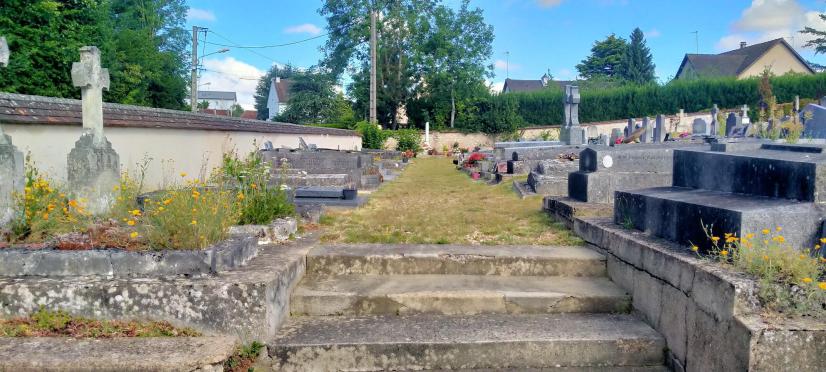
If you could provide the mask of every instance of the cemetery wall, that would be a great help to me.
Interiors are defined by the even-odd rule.
[[[184,171],[191,176],[207,176],[210,170],[219,165],[223,153],[234,149],[243,154],[253,149],[253,142],[259,146],[266,141],[271,141],[274,147],[298,148],[299,137],[321,148],[356,150],[360,149],[361,137],[353,131],[257,121],[123,105],[104,104],[105,135],[119,155],[124,170],[134,171],[147,155],[152,157],[144,182],[150,188],[160,188],[181,178],[176,175]],[[37,167],[58,180],[67,180],[67,156],[82,133],[80,109],[80,101],[74,100],[0,93],[0,124],[21,151],[29,152]]]
[[[430,146],[441,152],[444,146],[451,148],[454,143],[459,143],[460,147],[472,148],[478,146],[485,148],[493,147],[494,142],[500,140],[495,136],[477,132],[473,133],[466,133],[458,131],[430,131]],[[586,123],[581,124],[585,129],[589,137],[595,137],[604,134],[610,137],[612,129],[624,129],[627,125],[627,118],[622,120]],[[684,113],[681,120],[679,114],[666,116],[670,121],[669,131],[673,128],[676,122],[678,132],[690,132],[693,119],[702,118],[707,121],[711,122],[711,114],[707,112],[698,112],[696,113]],[[560,126],[536,126],[523,128],[519,130],[522,140],[534,140],[541,139],[543,132],[549,132],[552,139],[559,139]],[[396,143],[391,137],[385,144],[385,148],[395,149]],[[424,143],[424,131],[420,142]]]

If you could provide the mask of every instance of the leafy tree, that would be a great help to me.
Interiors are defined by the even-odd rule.
[[[613,78],[617,77],[619,65],[622,63],[623,57],[628,47],[626,40],[615,36],[615,34],[611,34],[604,40],[595,42],[591,49],[591,54],[576,67],[580,75],[586,79],[590,79],[594,77],[602,77]]]
[[[6,36],[11,52],[9,64],[0,74],[0,91],[58,97],[80,98],[80,90],[72,86],[71,69],[72,63],[79,60],[79,48],[85,45],[96,45],[103,47],[108,37],[98,25],[108,22],[108,4],[95,1],[71,0],[60,1],[52,0],[3,0],[0,10],[0,35]],[[109,48],[103,48],[104,59]]]
[[[233,117],[241,117],[245,111],[243,107],[239,104],[235,104],[230,107],[230,115]]]
[[[419,49],[415,55],[416,61],[421,67],[422,80],[428,83],[418,85],[419,96],[426,95],[432,97],[434,106],[431,110],[436,117],[440,117],[449,107],[449,120],[438,120],[442,123],[449,122],[449,127],[454,128],[457,114],[465,105],[466,101],[484,91],[484,78],[492,76],[492,66],[486,63],[492,55],[493,27],[485,23],[482,10],[478,8],[470,9],[468,0],[463,0],[457,12],[446,6],[439,6],[433,12],[431,21],[419,35],[422,39],[415,42]]]
[[[336,108],[334,104],[336,95],[333,89],[333,79],[328,75],[316,72],[306,72],[295,75],[292,79],[292,84],[290,87],[290,101],[286,110],[274,120],[278,121],[302,124],[319,123],[329,123],[334,114]]]
[[[198,109],[203,110],[208,109],[209,107],[209,101],[205,100],[201,100],[203,101],[198,102],[197,107]]]
[[[4,0],[0,10],[0,33],[8,38],[12,52],[10,64],[0,75],[0,90],[28,94],[78,98],[81,92],[71,84],[71,64],[79,60],[79,48],[86,45],[94,45],[101,49],[103,66],[110,70],[111,87],[105,94],[105,101],[175,109],[183,107],[187,83],[185,75],[188,70],[187,35],[183,28],[187,8],[182,0]]]
[[[816,54],[822,53],[826,53],[826,30],[818,30],[811,27],[805,27],[803,31],[799,31],[804,34],[810,35],[814,38],[807,42],[803,47],[814,47]],[[820,20],[826,21],[826,13],[824,14],[819,14]]]
[[[618,68],[618,73],[623,80],[637,84],[643,84],[650,83],[655,81],[655,67],[652,55],[646,44],[643,32],[639,28],[635,28],[630,36],[630,43],[626,49],[621,62]]]

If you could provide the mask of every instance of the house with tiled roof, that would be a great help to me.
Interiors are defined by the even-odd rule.
[[[230,110],[237,102],[237,96],[236,92],[224,91],[198,91],[197,98],[199,103],[206,102],[208,103],[207,108],[215,110]]]
[[[808,64],[783,38],[773,40],[749,46],[744,42],[740,43],[740,48],[718,54],[686,54],[674,79],[690,79],[724,77],[734,77],[741,79],[758,76],[768,67],[776,75],[782,75],[790,72],[808,74],[816,73]]]
[[[531,92],[538,91],[546,88],[550,85],[552,86],[557,86],[561,91],[565,85],[570,85],[576,83],[569,81],[562,81],[552,80],[548,74],[544,74],[539,80],[528,80],[506,79],[501,93]]]
[[[271,81],[267,102],[268,115],[267,120],[271,120],[276,116],[284,112],[287,108],[289,103],[291,86],[293,85],[293,81],[289,79],[282,79],[278,77],[274,77]]]

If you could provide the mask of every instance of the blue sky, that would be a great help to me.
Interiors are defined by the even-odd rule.
[[[803,36],[795,32],[807,24],[826,30],[826,24],[818,19],[817,14],[826,11],[826,3],[822,0],[472,0],[470,4],[483,8],[487,22],[494,26],[494,54],[489,62],[495,66],[496,75],[490,82],[497,88],[504,81],[508,64],[508,76],[517,79],[537,79],[548,69],[557,80],[576,78],[575,65],[587,56],[594,41],[613,33],[626,38],[636,26],[644,31],[656,65],[658,78],[665,81],[674,75],[685,53],[695,53],[695,31],[699,31],[699,53],[715,53],[736,48],[741,40],[752,43],[783,37],[795,45],[804,58],[826,65],[826,56],[813,54],[810,50],[800,49],[804,42]],[[214,32],[207,35],[206,42],[242,45],[269,45],[289,42],[325,34],[325,19],[316,13],[322,1],[300,0],[190,0],[189,24],[208,28]],[[201,81],[203,90],[228,90],[238,92],[240,103],[250,109],[256,79],[274,63],[291,63],[305,68],[317,63],[321,55],[318,48],[325,42],[322,38],[292,46],[251,51],[232,47],[229,52],[206,56]],[[206,53],[211,53],[223,47],[204,43]],[[444,0],[448,4],[457,4],[459,0]]]

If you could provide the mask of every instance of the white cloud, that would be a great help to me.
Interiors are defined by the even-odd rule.
[[[314,36],[321,35],[322,29],[313,24],[308,23],[289,27],[284,32],[292,34],[301,33],[306,33]]]
[[[502,90],[504,86],[504,81],[500,82],[488,82],[488,84],[490,88],[491,93],[497,93],[495,94],[501,93]]]
[[[494,63],[494,68],[498,70],[502,70],[503,71],[508,70],[512,71],[517,70],[522,67],[521,66],[521,65],[506,61],[507,60],[503,60],[499,59],[501,60],[496,60]]]
[[[733,32],[720,38],[715,46],[718,51],[732,50],[739,47],[740,42],[751,44],[762,42],[782,37],[796,48],[801,49],[804,44],[811,39],[810,35],[801,34],[798,32],[808,26],[818,29],[826,29],[826,23],[818,17],[819,12],[813,11],[808,11],[801,6],[798,0],[753,0],[750,6],[742,12],[741,17],[733,23],[732,28]]]
[[[203,64],[205,69],[199,81],[200,84],[210,83],[205,86],[202,85],[200,89],[214,91],[229,91],[236,92],[239,104],[247,110],[254,110],[254,96],[257,83],[260,78],[265,72],[260,70],[254,66],[238,60],[232,57],[226,57],[222,59],[204,59]]]
[[[646,38],[656,38],[661,36],[661,32],[658,29],[654,28],[650,30],[645,32],[644,33],[644,34]]]
[[[189,8],[187,12],[187,19],[190,21],[207,21],[211,22],[216,20],[216,17],[212,11],[203,9],[195,8]]]

